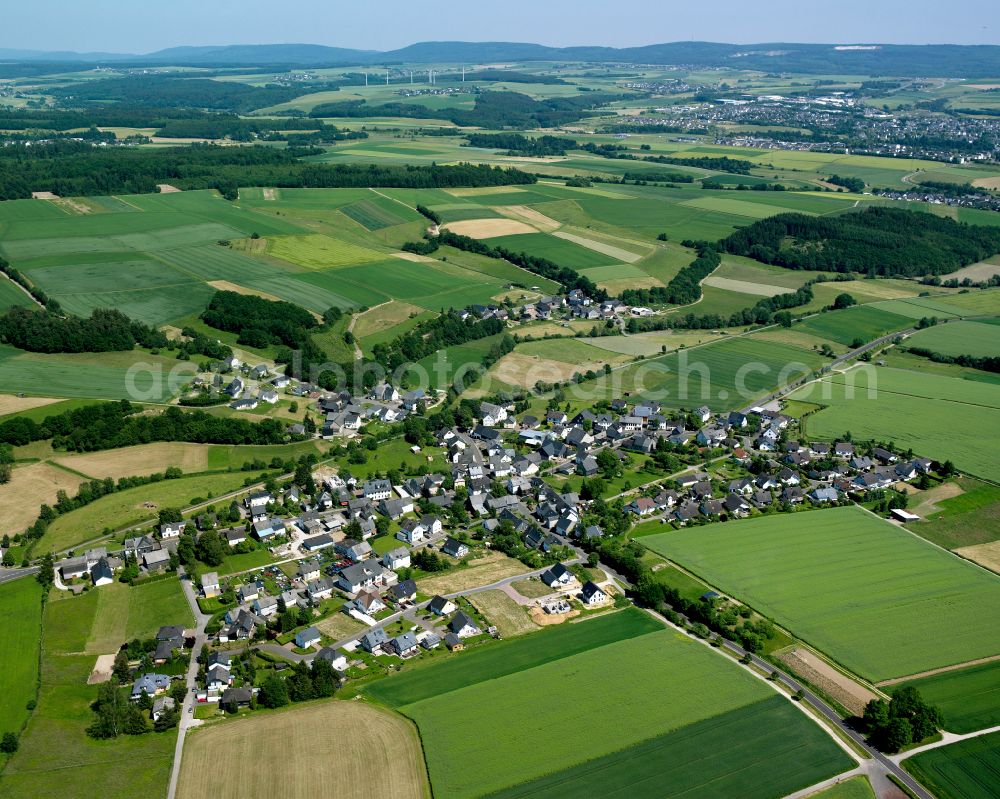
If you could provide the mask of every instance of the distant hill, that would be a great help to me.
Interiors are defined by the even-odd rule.
[[[746,45],[703,42],[677,42],[630,48],[584,46],[560,48],[528,43],[447,41],[418,43],[393,51],[382,52],[302,44],[233,45],[198,47],[177,47],[143,55],[0,50],[0,61],[156,64],[217,66],[269,66],[374,65],[440,62],[478,64],[511,61],[579,61],[601,63],[689,64],[695,66],[728,66],[804,74],[841,74],[928,77],[987,77],[1000,75],[1000,45],[920,45],[767,43]]]

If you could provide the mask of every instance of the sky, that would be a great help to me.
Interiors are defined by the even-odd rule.
[[[362,3],[339,0],[297,0],[288,4],[271,0],[175,0],[131,3],[120,0],[13,0],[4,4],[0,48],[144,53],[179,45],[306,43],[384,51],[427,40],[516,41],[560,46],[577,45],[635,46],[691,39],[732,43],[785,42],[850,43],[854,42],[1000,44],[1000,20],[996,0],[851,0],[822,3],[811,0],[712,0],[706,3],[672,0],[631,0],[621,5],[603,0],[505,0],[498,2],[439,0],[370,0]]]

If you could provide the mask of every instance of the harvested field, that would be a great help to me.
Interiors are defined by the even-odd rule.
[[[366,799],[375,795],[387,799],[421,799],[429,793],[419,741],[412,725],[400,716],[364,703],[333,700],[289,709],[279,713],[260,714],[194,731],[187,742],[176,795],[181,799],[241,799],[248,796],[292,796],[302,799],[323,799],[334,794],[340,799]],[[260,740],[281,740],[282,746],[260,748]]]
[[[468,236],[475,239],[485,239],[510,235],[532,234],[537,232],[534,228],[521,221],[510,219],[475,219],[450,223],[444,226],[449,230],[456,234]]]
[[[393,256],[400,259],[416,263],[422,263],[433,262],[436,260],[433,258],[415,253],[404,252],[400,251],[400,252],[393,253]]]
[[[539,381],[550,383],[563,382],[571,378],[575,372],[581,371],[580,366],[514,352],[504,356],[491,370],[491,374],[497,379],[510,385],[526,388],[532,387]]]
[[[485,585],[523,573],[527,570],[526,566],[515,560],[499,553],[492,553],[473,562],[470,567],[435,577],[427,578],[418,582],[418,588],[423,593],[429,595],[454,593]]]
[[[995,177],[980,178],[973,181],[972,185],[977,187],[991,189],[1000,189],[1000,177],[994,176]],[[996,86],[991,86],[988,88],[993,89],[1000,88]]]
[[[176,187],[169,184],[157,184],[157,188],[161,194],[181,193],[182,190]]]
[[[788,665],[793,671],[819,688],[855,715],[861,716],[868,701],[879,698],[877,694],[852,680],[806,649],[796,647],[792,651],[778,655],[779,659]]]
[[[958,483],[950,482],[939,485],[921,492],[917,496],[918,504],[911,506],[911,512],[924,518],[943,509],[936,503],[959,496],[965,492]]]
[[[208,285],[220,291],[227,291],[249,296],[256,296],[271,301],[278,301],[281,299],[275,295],[239,285],[226,280],[216,280],[214,281],[208,281]]]
[[[625,263],[634,263],[642,259],[643,255],[634,253],[624,249],[592,239],[565,232],[557,232],[552,234],[559,238],[570,241],[586,248],[603,254]]]
[[[111,677],[114,665],[116,653],[99,655],[90,676],[87,681],[87,685],[92,685],[107,682]]]
[[[512,585],[515,591],[527,598],[534,599],[544,597],[554,593],[553,589],[547,586],[538,578],[533,577],[515,581]]]
[[[477,610],[483,614],[492,624],[496,626],[503,637],[510,637],[520,635],[534,631],[538,628],[529,617],[525,609],[504,592],[500,590],[491,590],[471,595],[470,600]]]
[[[276,201],[276,190],[273,188],[266,188],[262,190],[263,199],[266,201]]]
[[[985,281],[995,275],[1000,274],[1000,259],[996,258],[968,266],[942,277],[945,279],[955,279],[961,281],[967,278],[975,282]]]
[[[525,190],[516,186],[498,186],[492,187],[488,186],[486,187],[462,188],[443,189],[446,193],[456,197],[467,197],[486,196],[498,194],[519,193]]]
[[[33,199],[50,200],[54,200],[59,199],[58,195],[48,191],[36,191],[31,193]]]
[[[17,397],[13,395],[0,395],[0,417],[60,402],[64,400],[55,398],[37,397]]]
[[[495,206],[490,209],[509,218],[521,221],[541,231],[550,233],[559,229],[563,224],[528,206],[518,205],[510,206]]]
[[[54,504],[59,490],[64,490],[72,497],[84,479],[48,463],[34,463],[24,466],[15,467],[12,471],[11,480],[5,484],[0,484],[0,529],[14,533],[19,533],[36,520],[41,504]]]
[[[94,213],[94,208],[82,201],[69,198],[59,198],[52,201],[63,210],[72,215],[84,215]]]
[[[772,297],[781,294],[786,293],[790,290],[784,287],[753,283],[721,277],[710,276],[701,282],[706,285],[725,290],[756,296]]]
[[[173,465],[186,473],[201,472],[208,469],[208,445],[170,442],[141,445],[113,450],[66,456],[55,459],[55,463],[98,479],[110,476],[115,478],[147,475],[164,471]]]
[[[996,572],[1000,575],[1000,541],[994,541],[994,542],[966,547],[960,548],[954,551],[959,555],[973,561],[992,571]]]
[[[354,317],[353,332],[356,338],[362,338],[395,326],[407,320],[413,315],[423,313],[424,309],[401,301],[392,301],[371,309]]]
[[[315,623],[316,628],[333,639],[338,640],[349,637],[364,630],[366,625],[340,612],[338,612],[327,618]]]

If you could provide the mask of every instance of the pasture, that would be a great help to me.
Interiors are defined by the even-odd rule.
[[[805,419],[805,432],[809,437],[832,440],[850,431],[856,440],[893,440],[899,445],[913,448],[918,454],[941,461],[951,459],[959,469],[987,479],[1000,479],[1000,470],[991,441],[1000,429],[1000,385],[928,373],[920,373],[896,369],[867,367],[828,377],[804,387],[790,395],[791,400],[821,404],[823,409]]]
[[[942,551],[854,506],[745,520],[704,528],[684,529],[641,538],[643,545],[683,566],[722,591],[739,598],[866,679],[878,681],[1000,654],[1000,632],[989,620],[1000,612],[1000,578]]]
[[[1000,731],[988,735],[966,740],[918,754],[903,761],[904,768],[925,785],[940,799],[991,799],[996,796],[997,781],[1000,776]]]
[[[805,331],[842,344],[849,345],[858,340],[863,343],[877,338],[895,330],[902,330],[912,326],[911,319],[884,309],[880,306],[859,306],[841,311],[824,313],[808,318],[796,324],[795,329]]]
[[[944,717],[946,730],[961,734],[1000,725],[1000,659],[962,669],[944,672],[904,683],[918,689],[925,700],[941,708]]]
[[[762,790],[761,796],[784,795],[792,785],[808,785],[818,773],[829,776],[850,766],[850,760],[812,723],[750,675],[684,635],[668,631],[636,610],[562,626],[399,676],[405,684],[394,691],[391,677],[366,689],[382,701],[388,701],[418,724],[435,795],[450,797],[508,795],[575,795],[593,776],[596,759],[608,760],[601,772],[602,796],[634,788],[633,770],[639,761],[648,792],[653,780],[666,778],[675,770],[684,776],[690,736],[704,747],[704,735],[730,735],[728,713],[746,711],[746,728],[758,728],[770,708],[791,711],[774,738],[786,738],[782,746],[772,738],[764,748],[751,743],[741,757],[746,768],[757,762],[775,783]],[[814,757],[802,758],[804,776],[786,762],[774,769],[785,753],[806,741],[804,749],[815,747]],[[713,771],[686,772],[687,779],[707,781],[724,777],[729,767],[713,761]],[[600,682],[603,702],[596,706],[578,701],[579,692]],[[485,748],[480,741],[488,729],[492,745]]]
[[[186,742],[177,791],[178,799],[241,799],[246,796],[285,795],[300,797],[321,797],[333,794],[344,799],[365,799],[375,795],[389,799],[423,799],[429,792],[419,741],[411,723],[392,713],[364,703],[330,700],[302,705],[267,714],[260,713],[195,731]],[[281,740],[284,745],[260,751],[261,739]]]
[[[0,797],[7,799],[28,796],[44,799],[89,799],[97,794],[112,799],[144,795],[165,795],[176,739],[175,733],[122,736],[112,741],[97,741],[84,734],[93,719],[91,704],[96,697],[96,687],[86,685],[96,658],[83,653],[98,606],[95,590],[77,598],[55,590],[46,605],[44,614],[41,683],[38,704],[21,739],[19,751],[9,759],[0,784]]]
[[[27,701],[34,699],[39,669],[39,649],[41,642],[42,598],[42,588],[32,576],[0,584],[0,619],[4,632],[4,644],[0,650],[0,736],[8,732],[19,733],[22,725],[28,716]]]

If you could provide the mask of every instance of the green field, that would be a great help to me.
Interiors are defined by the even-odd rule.
[[[50,525],[37,545],[37,552],[60,551],[100,536],[107,529],[115,529],[155,518],[158,507],[187,507],[194,498],[208,499],[240,488],[249,473],[214,474],[168,480],[111,494],[83,507],[60,516]],[[151,509],[143,506],[147,502],[155,506]]]
[[[38,307],[25,292],[9,279],[3,276],[0,280],[0,311],[4,311],[8,308],[15,306],[28,307]]]
[[[808,385],[790,395],[790,399],[824,405],[824,409],[808,417],[804,428],[809,437],[831,440],[849,431],[856,440],[894,441],[899,445],[912,448],[920,455],[941,461],[951,459],[958,468],[987,479],[1000,480],[1000,465],[992,444],[1000,430],[1000,385],[940,375],[885,368],[864,367]]]
[[[115,799],[144,795],[153,796],[166,793],[176,736],[175,732],[120,737],[111,741],[96,741],[85,735],[85,729],[94,720],[90,706],[97,696],[97,688],[85,683],[95,664],[95,656],[82,654],[97,605],[95,590],[77,598],[55,591],[47,604],[44,616],[43,651],[40,694],[38,704],[21,739],[19,751],[10,759],[0,781],[0,797],[12,799],[29,796],[40,799],[91,799],[94,795]],[[171,619],[164,618],[156,623],[172,623]]]
[[[903,760],[904,767],[934,793],[940,799],[991,799],[997,795],[997,786],[1000,782],[1000,732],[934,749]]]
[[[906,683],[918,689],[924,698],[941,709],[945,719],[945,730],[961,734],[1000,725],[1000,660],[963,669],[947,672]]]
[[[912,321],[907,317],[882,309],[881,303],[879,307],[869,306],[860,306],[837,312],[822,313],[797,324],[795,329],[801,329],[842,344],[848,345],[859,339],[864,343],[896,330],[901,330],[912,326]]]
[[[378,252],[327,236],[317,234],[301,236],[283,236],[267,239],[267,253],[277,258],[312,269],[325,269],[381,260],[385,256]]]
[[[704,528],[684,529],[641,538],[643,545],[683,566],[716,587],[744,601],[865,678],[874,681],[903,676],[1000,653],[1000,630],[991,621],[1000,611],[1000,578],[942,551],[854,506],[752,519]]]
[[[495,247],[502,247],[515,252],[526,252],[538,257],[549,259],[559,265],[576,269],[583,269],[614,264],[615,259],[607,255],[584,247],[576,243],[543,233],[527,233],[523,234],[497,237],[488,239],[487,243]]]
[[[916,332],[907,340],[907,346],[923,347],[940,354],[953,356],[966,355],[977,357],[996,356],[1000,349],[1000,325],[966,321],[959,321],[943,325],[939,325]]]
[[[0,735],[9,732],[19,733],[29,714],[26,704],[34,698],[38,678],[42,604],[41,600],[42,588],[31,576],[0,585],[0,623],[4,632],[3,645],[0,650]]]
[[[734,780],[734,761],[760,781],[759,796],[780,796],[850,767],[850,760],[809,720],[751,676],[686,636],[659,627],[635,610],[523,638],[373,684],[367,691],[415,720],[419,727],[435,795],[445,797],[477,796],[496,792],[498,796],[579,795],[583,786],[598,785],[600,795],[661,796],[663,779],[695,786]],[[718,757],[693,769],[689,754],[722,739],[749,741],[732,758]],[[580,692],[600,684],[601,703],[580,702]],[[748,732],[774,730],[760,741]],[[482,735],[490,735],[491,746],[482,746]]]

